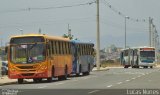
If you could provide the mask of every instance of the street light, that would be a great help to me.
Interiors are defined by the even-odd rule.
[[[23,34],[23,29],[19,29],[21,33],[22,36]]]
[[[125,49],[126,47],[126,19],[130,19],[129,18],[128,16],[125,16]]]

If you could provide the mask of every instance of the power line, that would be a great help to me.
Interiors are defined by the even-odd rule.
[[[77,7],[81,6],[90,5],[97,2],[93,1],[91,2],[84,3],[72,5],[67,5],[54,7],[50,6],[52,7],[41,7],[37,8],[39,7],[35,8],[27,8],[14,10],[0,11],[0,13],[4,13],[17,12],[29,11],[34,10],[43,10],[56,9],[66,8]]]
[[[103,0],[105,1],[101,3],[103,3],[107,6],[113,11],[119,15],[124,18],[127,16],[115,8],[108,2],[105,0]],[[131,20],[135,22],[146,22],[146,19],[142,19],[129,17],[129,20]]]

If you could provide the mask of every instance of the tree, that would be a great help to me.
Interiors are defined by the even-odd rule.
[[[74,36],[72,35],[67,34],[63,34],[64,39],[65,38],[70,38],[68,39],[73,40],[74,38]],[[78,40],[78,38],[75,38],[75,40]]]

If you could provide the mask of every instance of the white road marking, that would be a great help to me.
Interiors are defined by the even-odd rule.
[[[37,87],[40,88],[46,88],[48,86],[40,86],[42,87]]]
[[[72,80],[75,81],[79,81],[77,80]]]
[[[142,76],[137,76],[140,77]]]
[[[117,84],[122,84],[122,82],[118,82]]]
[[[65,83],[58,83],[54,85],[60,85]]]
[[[82,79],[88,79],[92,77],[90,77],[85,77]]]
[[[137,78],[132,78],[133,80]]]
[[[113,86],[114,85],[108,85],[110,86],[106,86],[109,88]]]
[[[94,90],[90,92],[87,93],[90,94],[100,91],[98,90]]]
[[[126,82],[130,81],[131,80],[126,80]]]

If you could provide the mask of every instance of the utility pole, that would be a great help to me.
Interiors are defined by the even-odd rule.
[[[128,16],[125,16],[125,49],[126,47],[126,19],[130,19],[129,18]]]
[[[100,70],[100,27],[99,14],[99,0],[96,1],[97,5],[97,42],[96,55],[96,62],[97,70]]]
[[[156,38],[155,32],[156,28],[155,25],[152,24],[152,46],[155,47],[155,36]]]
[[[68,37],[71,38],[71,31],[69,23],[68,26]]]
[[[151,43],[151,30],[152,20],[150,16],[149,18],[149,46],[151,47],[152,46]]]
[[[21,33],[22,36],[23,34],[23,29],[19,29]]]
[[[40,35],[41,33],[41,29],[40,27],[38,32],[39,32]]]

